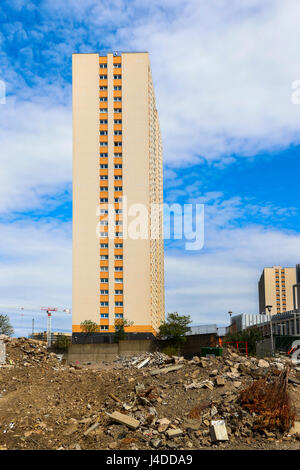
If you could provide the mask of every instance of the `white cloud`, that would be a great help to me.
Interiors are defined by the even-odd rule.
[[[0,106],[0,130],[1,152],[0,185],[0,212],[31,210],[42,205],[42,198],[45,194],[49,197],[54,194],[59,193],[66,184],[70,184],[71,176],[71,148],[72,144],[71,131],[71,112],[68,108],[45,101],[27,102],[17,103],[8,97],[6,105]]]
[[[19,304],[24,306],[49,305],[70,307],[71,303],[71,224],[67,223],[49,222],[35,222],[23,220],[9,224],[0,224],[0,291],[1,305],[9,305],[14,306]]]
[[[284,232],[253,226],[249,226],[241,229],[221,229],[210,234],[209,241],[202,251],[197,254],[179,253],[169,254],[166,258],[166,277],[165,281],[166,291],[166,308],[168,312],[177,311],[191,315],[194,323],[213,323],[228,324],[228,318],[227,311],[232,310],[234,314],[245,313],[258,313],[258,291],[257,284],[261,273],[264,267],[277,265],[288,266],[293,266],[300,261],[300,234]]]

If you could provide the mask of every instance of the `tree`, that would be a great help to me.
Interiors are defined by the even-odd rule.
[[[99,332],[99,325],[96,323],[90,320],[86,320],[82,322],[81,321],[80,326],[82,331],[86,333],[90,333]]]
[[[243,341],[243,342],[247,341],[248,345],[248,352],[251,356],[256,354],[256,342],[257,342],[263,339],[262,335],[259,329],[255,327],[251,327],[246,329],[242,331],[237,332],[229,333],[225,336],[224,341]]]
[[[7,315],[0,314],[0,334],[3,334],[7,336],[12,336],[14,332],[14,330]]]
[[[158,337],[167,339],[173,347],[174,346],[177,350],[186,340],[186,333],[189,329],[188,325],[191,323],[191,316],[180,315],[176,312],[173,313],[169,313],[166,320],[160,325],[159,330]]]
[[[133,325],[133,322],[128,320],[124,318],[125,319],[117,319],[115,322],[115,333],[114,338],[115,342],[118,342],[126,339],[126,335],[125,328],[129,326]]]
[[[67,351],[69,347],[71,344],[71,338],[65,335],[58,335],[54,344],[54,348],[59,349],[57,350]]]

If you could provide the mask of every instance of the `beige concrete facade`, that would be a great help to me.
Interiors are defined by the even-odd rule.
[[[150,228],[153,217],[150,204],[163,204],[162,146],[148,53],[124,53],[120,55],[73,54],[73,251],[73,332],[81,332],[80,323],[86,319],[98,323],[100,332],[113,332],[116,320],[124,318],[134,323],[126,331],[156,333],[160,324],[164,319],[164,266],[162,213],[155,219],[158,238],[151,240]],[[148,223],[147,236],[133,240],[127,230],[139,214],[131,207],[139,203],[147,213]],[[108,236],[105,210],[113,206],[115,228],[114,237]],[[95,231],[98,223],[100,238]]]
[[[272,306],[271,313],[272,315],[293,310],[293,286],[296,282],[296,268],[284,268],[280,266],[269,267],[264,269],[260,278],[258,287],[259,291],[259,309],[260,313],[268,313],[265,308],[268,304]]]

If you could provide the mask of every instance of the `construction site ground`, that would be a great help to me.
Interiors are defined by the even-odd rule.
[[[0,449],[65,450],[103,449],[124,450],[168,450],[172,449],[183,450],[293,450],[300,449],[300,434],[279,431],[256,431],[253,424],[255,417],[241,407],[238,400],[240,391],[260,377],[276,377],[282,368],[286,366],[284,361],[276,368],[270,361],[267,367],[258,366],[258,360],[244,357],[230,351],[224,352],[224,357],[204,359],[185,360],[177,358],[168,360],[163,364],[138,368],[127,360],[109,364],[62,364],[54,353],[49,353],[42,343],[24,339],[13,339],[6,342],[7,356],[6,364],[0,367]],[[294,368],[291,373],[292,380],[287,387],[296,409],[296,421],[300,421],[300,381],[300,369]],[[209,432],[212,420],[225,420],[228,437],[227,441],[213,442]],[[116,411],[133,418],[140,423],[135,430],[126,425],[116,422],[110,415]],[[182,366],[176,370],[154,374],[156,369],[175,365]],[[224,385],[217,385],[217,377],[224,380]],[[168,431],[181,430],[172,437]]]

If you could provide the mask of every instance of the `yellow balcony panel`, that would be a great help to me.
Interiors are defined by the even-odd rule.
[[[108,86],[108,80],[106,79],[99,79],[99,86]],[[100,72],[100,75],[105,75],[104,73],[102,74]]]
[[[114,266],[118,267],[122,267],[123,265],[123,260],[115,260],[114,265]]]
[[[123,282],[122,284],[120,283],[115,283],[114,285],[114,289],[117,290],[122,290],[123,292]]]
[[[104,302],[108,302],[109,300],[109,296],[107,295],[100,295],[100,301]],[[104,307],[99,307],[102,308]]]
[[[124,312],[123,307],[115,307],[115,313],[118,314],[122,314]]]
[[[108,130],[108,125],[106,124],[99,124],[99,130],[106,131]]]
[[[122,90],[114,90],[113,95],[115,97],[122,97]]]

